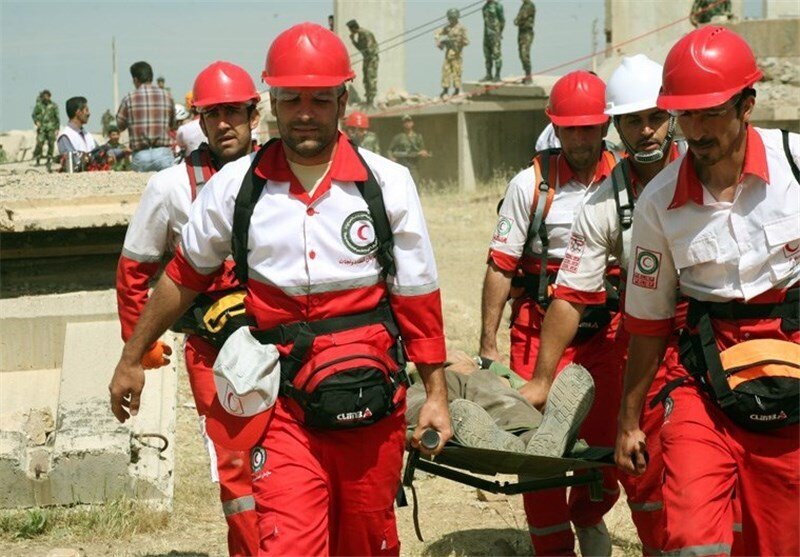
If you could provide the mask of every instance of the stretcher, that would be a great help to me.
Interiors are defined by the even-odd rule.
[[[416,449],[409,450],[401,485],[411,489],[413,500],[413,519],[417,537],[423,542],[418,520],[418,502],[413,483],[417,469],[459,483],[493,493],[513,495],[560,487],[588,485],[591,500],[602,500],[602,469],[613,465],[613,448],[599,447],[589,447],[562,458],[549,457],[461,446],[450,441],[438,456],[431,458],[423,455]],[[479,476],[495,476],[499,474],[518,475],[520,481],[514,482],[487,479]],[[398,495],[398,506],[408,506],[402,487]]]

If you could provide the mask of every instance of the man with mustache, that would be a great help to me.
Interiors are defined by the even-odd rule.
[[[606,114],[611,116],[628,153],[582,208],[573,226],[567,251],[555,282],[554,298],[547,310],[541,330],[541,343],[532,380],[520,390],[536,406],[540,406],[546,399],[557,370],[563,367],[562,356],[578,331],[585,308],[605,304],[607,300],[605,285],[608,260],[620,261],[623,272],[627,265],[633,208],[637,197],[651,179],[680,154],[674,141],[675,121],[665,110],[657,108],[656,101],[661,84],[662,67],[642,54],[625,58],[611,76],[606,89]],[[645,555],[659,555],[663,545],[661,539],[663,532],[661,486],[662,463],[657,438],[664,412],[660,407],[652,410],[648,405],[642,413],[642,427],[653,441],[650,445],[648,474],[635,479],[628,475],[622,478],[631,512]],[[665,369],[662,365],[648,397],[649,402],[664,384]],[[619,354],[627,345],[627,336],[620,334],[616,340]],[[676,342],[671,342],[666,362],[674,362]],[[612,422],[603,424],[609,430]]]
[[[193,87],[194,105],[200,113],[199,124],[209,141],[186,156],[182,163],[159,172],[150,179],[128,228],[117,270],[117,300],[123,340],[129,341],[147,303],[150,283],[160,268],[164,256],[174,251],[180,242],[181,230],[188,220],[192,203],[211,177],[226,164],[252,152],[251,131],[258,125],[259,115],[256,105],[260,98],[253,81],[244,69],[231,63],[219,61],[210,65],[198,74]],[[212,478],[219,481],[222,505],[228,526],[228,551],[233,556],[254,555],[258,549],[257,526],[250,478],[249,455],[242,451],[231,451],[205,438],[212,465]],[[212,362],[217,351],[198,335],[189,335],[186,342],[186,365],[202,429],[217,392],[208,362]],[[171,347],[155,339],[141,359],[146,369],[167,365]],[[223,273],[204,290],[211,298],[219,298],[237,287],[231,264],[227,264]]]
[[[241,327],[230,339],[241,338],[251,344],[241,357],[271,349],[280,354],[279,397],[243,415],[244,401],[274,394],[254,389],[247,392],[219,391],[206,422],[211,439],[227,448],[251,448],[251,480],[255,498],[261,555],[398,555],[400,550],[393,505],[399,484],[405,435],[405,356],[415,362],[427,394],[411,444],[418,446],[424,429],[439,430],[442,442],[435,452],[451,437],[443,367],[445,355],[440,295],[434,258],[417,193],[407,169],[367,150],[355,149],[336,127],[347,106],[346,82],[355,78],[346,48],[336,34],[314,23],[301,23],[279,34],[268,51],[263,78],[270,87],[271,109],[276,118],[281,138],[226,166],[208,182],[194,205],[174,260],[170,262],[124,350],[111,387],[112,410],[121,422],[138,411],[143,375],[139,360],[147,348],[219,274],[230,254],[236,262],[236,273],[247,290],[245,306],[254,328]],[[357,411],[337,411],[360,400],[371,402]]]
[[[615,156],[604,149],[603,139],[608,129],[609,116],[605,114],[605,85],[600,78],[587,71],[576,71],[563,76],[553,87],[546,111],[563,148],[536,154],[532,165],[515,176],[508,186],[489,251],[488,264],[483,286],[480,356],[487,362],[500,359],[496,338],[504,306],[510,294],[513,298],[511,332],[511,369],[528,381],[535,376],[534,363],[540,350],[542,317],[551,299],[551,284],[567,251],[571,226],[585,201],[612,172]],[[610,551],[610,542],[602,524],[602,518],[619,496],[615,471],[609,471],[604,476],[605,493],[601,502],[591,502],[587,488],[573,487],[568,502],[565,489],[554,489],[523,495],[532,541],[536,555],[573,554],[574,539],[570,523],[575,523],[583,553],[597,555],[596,551]],[[613,441],[613,432],[607,425],[613,421],[620,394],[618,384],[622,356],[613,341],[618,325],[617,314],[600,308],[599,319],[586,320],[584,331],[565,351],[564,364],[573,360],[589,369],[595,384],[595,403],[579,433],[589,444],[609,446]],[[560,396],[569,398],[576,389],[564,389]],[[535,402],[542,408],[544,400]],[[574,438],[579,432],[569,431]]]
[[[658,397],[664,401],[665,418],[660,436],[664,467],[665,555],[718,555],[731,553],[734,491],[742,509],[744,555],[800,555],[800,433],[798,422],[800,340],[798,303],[800,228],[800,139],[797,134],[756,128],[750,124],[755,102],[755,85],[762,76],[750,47],[741,37],[725,27],[706,26],[686,35],[673,46],[664,62],[663,83],[656,105],[675,116],[688,143],[689,152],[654,178],[638,198],[633,226],[625,309],[625,326],[631,335],[615,455],[617,465],[628,474],[641,475],[648,471],[647,453],[655,441],[641,429],[640,416],[661,360],[675,326],[677,290],[689,300],[686,324],[681,332],[679,363],[669,368],[668,384]]]

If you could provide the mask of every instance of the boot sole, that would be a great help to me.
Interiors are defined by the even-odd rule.
[[[573,445],[580,427],[592,406],[594,398],[594,382],[588,371],[580,365],[569,363],[554,380],[548,396],[541,424],[525,449],[525,453],[542,456],[562,457]]]
[[[451,419],[453,427],[454,438],[459,444],[468,447],[523,453],[525,452],[525,445],[521,439],[515,435],[499,428],[488,413],[478,404],[465,399],[455,399],[449,406]]]

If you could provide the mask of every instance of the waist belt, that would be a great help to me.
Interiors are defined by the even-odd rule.
[[[714,319],[732,320],[753,319],[771,319],[775,318],[790,319],[800,317],[800,308],[798,304],[800,300],[800,288],[792,288],[786,292],[785,301],[776,303],[748,304],[736,301],[726,302],[705,302],[690,298],[687,319],[689,325],[692,329],[697,325],[701,317],[705,314]]]
[[[399,331],[388,301],[382,301],[375,309],[366,312],[335,317],[313,321],[299,322],[279,326],[269,329],[251,331],[252,336],[264,344],[283,345],[294,342],[291,352],[282,361],[281,375],[284,381],[293,379],[303,362],[306,355],[312,346],[316,336],[330,334],[375,324],[383,324],[393,338],[397,339],[396,348],[398,362],[402,363],[405,359],[399,337]]]
[[[539,304],[546,308],[550,301],[551,296],[547,293],[546,297],[542,297],[542,291],[547,292],[547,286],[551,284],[555,281],[555,275],[548,273],[545,276],[547,283],[544,289],[540,289],[541,281],[541,275],[526,273],[524,275],[512,278],[512,286],[523,288],[526,293],[534,297]],[[618,312],[620,308],[619,297],[619,289],[620,281],[619,277],[614,276],[604,278],[604,285],[606,293],[606,302],[601,307],[607,309],[612,312]]]

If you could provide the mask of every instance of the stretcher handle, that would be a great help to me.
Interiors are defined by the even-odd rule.
[[[425,429],[422,434],[420,441],[420,445],[424,448],[430,450],[434,450],[438,447],[441,442],[441,436],[437,430],[431,429]]]

